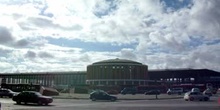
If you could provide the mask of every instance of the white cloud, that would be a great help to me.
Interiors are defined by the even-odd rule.
[[[220,8],[219,6],[220,2],[219,0],[203,0],[199,1],[195,0],[194,3],[194,5],[190,11],[190,18],[191,16],[189,30],[192,34],[195,34],[206,37],[207,39],[214,38],[219,38],[220,32],[219,33],[220,26],[220,22],[219,18],[220,16],[220,12],[218,11]]]
[[[7,28],[3,27],[0,26],[0,44],[5,44],[13,42],[14,39],[12,35],[11,34],[11,33]]]
[[[0,67],[4,71],[14,72],[19,71],[36,71],[77,70],[86,70],[86,66],[97,61],[119,57],[138,61],[148,65],[150,69],[155,68],[208,68],[219,71],[219,43],[207,45],[206,41],[211,41],[219,40],[220,21],[219,18],[220,14],[218,5],[220,4],[219,0],[205,0],[195,1],[188,7],[184,7],[177,10],[166,10],[165,5],[158,0],[115,0],[111,1],[99,0],[67,0],[63,1],[57,0],[42,0],[23,1],[15,0],[11,1],[3,0],[0,3],[1,10],[0,11],[1,18],[0,19],[0,61],[9,66]],[[105,43],[114,44],[114,47],[126,44],[131,47],[117,49],[117,51],[106,50],[105,52],[93,51],[95,50],[86,51],[85,47],[65,47],[60,44],[53,44],[46,38],[79,39],[86,42]],[[196,42],[191,38],[196,38],[203,41],[193,46],[189,43]]]

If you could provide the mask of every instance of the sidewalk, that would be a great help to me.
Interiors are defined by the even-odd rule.
[[[115,96],[119,99],[117,100],[152,100],[156,99],[156,95],[149,95],[139,94],[133,95],[127,94],[129,95],[123,95],[120,94],[116,95],[112,95]],[[89,94],[74,94],[64,93],[60,93],[60,95],[58,96],[53,96],[54,99],[89,99]],[[172,99],[183,98],[183,95],[173,95],[161,94],[157,96],[157,99],[161,100],[164,99]]]

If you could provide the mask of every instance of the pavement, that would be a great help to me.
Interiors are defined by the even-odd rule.
[[[112,95],[115,96],[119,99],[117,100],[157,100],[170,99],[174,99],[183,98],[183,95],[172,95],[162,94],[155,96],[157,95],[149,95],[139,94],[133,95],[129,94],[125,95],[120,94],[116,95]],[[89,94],[84,94],[68,93],[60,93],[60,95],[58,96],[53,96],[54,99],[89,99]]]

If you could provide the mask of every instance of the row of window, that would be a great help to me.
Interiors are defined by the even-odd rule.
[[[30,76],[20,77],[11,77],[5,78],[5,82],[8,83],[26,83],[24,84],[28,83],[39,84],[45,85],[60,84],[85,84],[86,76],[86,74],[72,74],[70,75],[58,75],[47,77],[49,76],[32,76],[28,77]]]

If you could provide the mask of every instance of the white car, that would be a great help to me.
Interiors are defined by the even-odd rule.
[[[198,88],[193,88],[192,87],[191,92],[200,92],[200,89]]]
[[[203,94],[210,96],[212,96],[212,90],[208,89],[207,88],[204,92],[203,90]]]
[[[197,100],[202,101],[206,101],[210,100],[209,96],[207,95],[205,95],[200,92],[190,92],[192,91],[185,93],[184,98],[185,101],[192,101]]]
[[[181,95],[183,92],[183,88],[170,88],[172,89],[168,89],[167,93],[168,95],[175,94]]]

